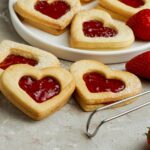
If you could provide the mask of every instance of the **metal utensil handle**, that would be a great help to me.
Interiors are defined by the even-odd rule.
[[[90,138],[94,137],[95,136],[102,125],[108,122],[118,118],[132,112],[137,110],[148,105],[150,105],[150,102],[147,102],[141,105],[126,111],[116,115],[109,118],[105,119],[102,121],[100,123],[91,134],[89,131],[89,130],[91,122],[92,119],[95,114],[100,111],[106,109],[117,105],[132,99],[143,96],[150,93],[150,89],[149,91],[144,92],[128,98],[124,99],[109,105],[102,107],[98,109],[97,109],[91,113],[88,119],[86,127],[86,135]]]

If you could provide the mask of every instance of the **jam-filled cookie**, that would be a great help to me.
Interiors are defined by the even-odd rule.
[[[79,0],[36,0],[17,0],[17,1],[14,6],[15,11],[23,18],[25,22],[27,22],[33,26],[34,26],[44,31],[51,33],[51,34],[58,35],[64,32],[66,27],[69,25],[71,21],[74,16],[80,9],[81,5]]]
[[[100,5],[107,9],[112,11],[123,16],[128,19],[129,18],[135,14],[136,13],[143,9],[150,8],[150,1],[148,0],[100,0]]]
[[[89,49],[99,49],[103,48],[108,49],[117,49],[127,47],[131,45],[134,41],[134,35],[131,29],[124,23],[114,20],[111,17],[107,12],[101,10],[95,9],[91,9],[93,10],[86,10],[82,11],[76,15],[72,23],[71,28],[71,46],[76,48]]]
[[[75,79],[76,85],[75,97],[78,102],[84,111],[92,111],[97,108],[106,105],[120,100],[128,97],[133,96],[141,92],[142,88],[142,86],[140,80],[134,75],[128,72],[122,71],[116,71],[112,70],[105,65],[99,62],[90,60],[82,60],[75,63],[71,66],[71,72],[73,75]],[[128,104],[129,102],[128,103],[124,103],[124,104]]]
[[[36,120],[40,120],[44,118],[53,113],[61,108],[66,104],[73,92],[75,87],[75,83],[73,78],[71,74],[66,70],[59,67],[52,67],[46,68],[41,70],[29,65],[19,64],[21,65],[14,65],[6,69],[3,73],[1,77],[0,84],[1,90],[2,92],[6,97],[11,102],[18,108],[31,118]]]
[[[33,66],[37,68],[58,67],[60,66],[60,63],[58,59],[52,54],[31,46],[29,46],[22,44],[11,41],[6,40],[1,43],[0,44],[0,74],[6,69],[12,65],[19,64],[27,64]]]

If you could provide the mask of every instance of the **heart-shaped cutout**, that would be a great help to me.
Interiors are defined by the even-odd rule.
[[[28,58],[26,58],[22,56],[11,54],[7,56],[3,61],[3,62],[0,63],[0,68],[4,70],[8,68],[10,66],[16,64],[28,64],[32,66],[36,66],[38,63],[36,60]]]
[[[150,1],[148,0],[100,0],[100,6],[101,6],[116,13],[117,14],[121,14],[119,15],[123,16],[128,19],[129,18],[141,10],[145,9],[149,9],[150,7]]]
[[[75,88],[75,83],[73,78],[71,74],[66,70],[59,67],[53,67],[47,68],[40,70],[28,65],[23,65],[19,64],[21,65],[14,65],[6,69],[4,73],[2,74],[0,82],[1,91],[8,99],[12,103],[26,114],[32,118],[36,120],[40,120],[53,113],[61,108],[67,103]],[[34,99],[36,96],[36,100]],[[28,85],[30,84],[31,86]]]
[[[84,74],[83,79],[85,82],[88,89],[91,93],[109,92],[111,92],[116,93],[121,91],[125,89],[125,85],[122,81],[115,79],[106,79],[105,76],[102,75],[96,72],[92,72]]]
[[[70,11],[70,5],[66,2],[61,0],[53,1],[52,3],[48,3],[48,1],[46,0],[40,0],[38,1],[37,1],[35,5],[35,9],[43,14],[48,16],[54,19],[58,19],[64,15],[69,11]]]
[[[18,14],[22,17],[24,21],[33,26],[42,30],[50,33],[56,35],[63,33],[72,20],[72,19],[76,13],[80,11],[81,5],[79,0],[17,0],[17,1],[14,6],[14,8],[17,14]]]
[[[41,103],[46,101],[59,94],[61,90],[61,87],[58,81],[55,79],[51,77],[45,77],[39,80],[37,80],[29,76],[25,76],[21,78],[19,82],[19,86],[34,99],[37,103]]]
[[[89,20],[91,21],[84,22],[83,25],[83,31],[85,36],[90,37],[103,37],[107,38],[112,37],[116,35],[117,35],[117,31],[113,29],[108,27],[104,27],[103,23],[99,21],[93,20]]]
[[[1,52],[0,59],[0,74],[6,69],[12,65],[19,64],[28,64],[37,68],[38,68],[42,69],[40,68],[53,67],[51,66],[56,67],[60,65],[59,61],[55,56],[50,53],[44,51],[37,48],[36,48],[22,44],[17,43],[10,41],[6,41],[8,40],[4,41],[0,44],[0,54]]]
[[[123,23],[112,19],[110,15],[108,13],[101,10],[95,9],[91,9],[93,10],[85,10],[78,13],[72,23],[71,28],[71,46],[77,48],[97,49],[104,48],[109,49],[111,48],[116,49],[126,47],[131,45],[134,41],[134,35],[132,31],[128,26]]]
[[[76,99],[82,108],[86,111],[93,111],[94,108],[97,108],[104,105],[115,102],[128,97],[135,95],[141,92],[142,86],[140,80],[134,75],[128,72],[122,71],[114,71],[109,68],[103,64],[102,63],[90,60],[83,60],[75,63],[71,66],[71,72],[73,75],[75,79],[76,83],[76,88],[75,95]]]

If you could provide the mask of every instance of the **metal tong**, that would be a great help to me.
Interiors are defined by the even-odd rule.
[[[150,90],[149,90],[131,97],[124,99],[108,105],[97,109],[91,113],[88,119],[86,127],[86,135],[90,138],[94,137],[97,133],[102,125],[103,125],[108,122],[116,119],[130,113],[135,111],[139,109],[148,105],[150,105],[150,101],[145,103],[133,108],[123,112],[114,116],[112,116],[101,121],[97,127],[92,131],[94,132],[90,132],[89,130],[91,122],[92,119],[95,114],[100,111],[105,109],[110,108],[117,105],[130,100],[136,98],[146,95],[150,93]]]

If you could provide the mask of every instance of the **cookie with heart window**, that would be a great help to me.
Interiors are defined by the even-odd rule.
[[[11,66],[4,71],[1,77],[0,84],[0,85],[2,93],[6,96],[6,98],[18,108],[31,118],[35,120],[40,120],[55,112],[61,108],[67,103],[75,88],[75,83],[73,78],[71,74],[66,70],[59,67],[51,67],[43,69],[38,69],[32,66],[23,64],[18,64],[20,65],[15,65]]]
[[[91,9],[93,10],[84,10],[77,14],[74,19],[71,26],[71,40],[70,42],[72,47],[76,48],[87,49],[102,49],[100,48],[109,49],[120,49],[125,47],[129,47],[134,41],[134,36],[133,32],[125,23],[118,21],[112,19],[110,15],[106,12],[101,10],[95,9]]]
[[[149,8],[150,8],[150,1],[148,0],[100,0],[100,5],[105,8],[123,16],[128,19],[129,18],[138,12],[144,9]]]
[[[55,35],[58,35],[64,32],[66,28],[70,23],[75,14],[80,10],[81,5],[79,0],[36,0],[17,0],[17,1],[14,6],[14,8],[17,14],[19,14],[23,19],[26,22],[37,28]]]
[[[19,64],[27,64],[35,67],[41,69],[41,68],[54,67],[59,67],[60,65],[60,63],[58,59],[52,54],[31,46],[26,45],[18,43],[11,41],[5,40],[0,43],[0,75],[1,75],[3,71],[12,65]]]
[[[80,105],[83,110],[87,111],[91,111],[95,110],[95,109],[103,106],[135,95],[141,92],[142,88],[141,82],[140,81],[134,74],[127,72],[123,71],[111,70],[110,68],[103,64],[99,62],[90,60],[82,60],[75,63],[71,66],[71,72],[73,75],[75,79],[76,84],[75,97],[77,101]],[[131,100],[126,103],[122,104],[125,105],[133,101],[134,100]]]

